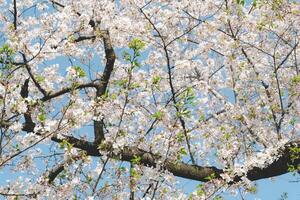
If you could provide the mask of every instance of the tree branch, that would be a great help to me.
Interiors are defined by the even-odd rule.
[[[14,28],[15,31],[17,28],[17,19],[18,15],[17,8],[17,4],[16,0],[13,1],[13,5],[14,13],[13,11],[14,18],[13,22]]]
[[[99,84],[97,88],[96,97],[100,97],[105,94],[110,78],[111,74],[113,70],[114,64],[116,57],[115,53],[113,49],[109,34],[110,33],[106,30],[107,31],[101,31],[101,35],[104,45],[106,61],[106,65]],[[104,125],[103,120],[99,121],[94,121],[94,139],[95,143],[100,144],[104,139],[104,132],[103,128]]]
[[[114,50],[112,46],[112,43],[110,39],[109,32],[108,30],[98,30],[98,26],[96,28],[97,22],[91,19],[89,22],[89,24],[95,31],[99,31],[104,44],[105,55],[106,59],[106,63],[105,68],[100,81],[96,88],[97,89],[96,93],[96,97],[100,97],[105,94],[110,78],[111,74],[113,70],[114,64],[116,57]],[[98,144],[100,144],[104,139],[104,133],[103,129],[104,123],[103,125],[103,120],[99,121],[94,121],[94,142]],[[78,42],[91,39],[95,39],[97,37],[95,36],[81,36],[74,41],[74,42]],[[53,0],[50,0],[53,4],[59,7],[63,8],[66,7],[62,4]],[[81,16],[81,13],[77,12],[75,13],[79,16]],[[46,96],[45,99],[47,98]]]
[[[300,164],[300,155],[296,155],[291,151],[291,147],[295,147],[300,148],[300,139],[299,141],[291,142],[285,145],[283,149],[281,150],[279,159],[275,161],[271,164],[263,169],[255,167],[247,172],[247,178],[252,181],[281,175],[289,172],[288,167],[292,165],[296,166]],[[219,169],[213,166],[202,166],[187,164],[176,160],[166,159],[164,168],[176,176],[180,177],[204,182],[208,181],[207,177],[214,174],[218,179],[223,172],[223,169]],[[155,155],[149,152],[147,152],[136,147],[124,147],[124,149],[117,154],[109,155],[115,159],[129,162],[133,159],[137,157],[141,158],[141,164],[148,167],[156,167],[158,161],[162,158],[158,155]],[[86,151],[87,155],[94,156],[102,156],[98,149],[98,146],[94,143],[82,140],[69,136],[68,136],[63,139],[66,140],[73,145],[73,147]],[[104,151],[108,151],[112,149],[112,144],[107,144],[105,148],[100,150]],[[62,142],[62,140],[55,137],[50,138],[56,142]],[[234,181],[241,181],[240,177],[235,177]],[[297,157],[294,161],[292,158],[296,156]]]
[[[29,66],[28,65],[27,58],[26,60],[25,54],[22,53],[22,55],[25,65],[25,67],[30,77],[34,83],[35,85],[41,93],[45,96],[47,96],[47,94],[48,94],[46,90],[42,88],[42,87],[36,79],[33,74]]]
[[[48,183],[51,184],[55,179],[64,169],[64,164],[65,164],[64,162],[59,164],[51,170],[48,175]]]
[[[79,85],[75,87],[68,87],[64,88],[59,91],[53,93],[49,93],[48,95],[43,97],[42,99],[41,97],[41,101],[47,101],[49,100],[57,97],[70,92],[73,90],[87,88],[96,88],[97,84],[93,81],[94,82],[84,83]]]
[[[32,119],[31,114],[31,106],[29,105],[27,105],[27,110],[24,114],[25,124],[23,128],[26,131],[28,131],[32,129],[30,128],[35,126],[35,124]],[[28,96],[29,90],[28,92],[29,82],[30,78],[27,78],[24,83],[21,89],[20,96],[21,94],[22,98],[27,98]],[[34,130],[30,131],[31,132]]]
[[[291,148],[300,148],[300,140],[296,140],[288,143],[280,150],[279,154],[278,159],[269,165],[264,168],[253,167],[255,168],[249,170],[246,176],[249,180],[253,181],[277,176],[290,172],[289,170],[289,166],[296,166],[300,165],[300,156],[299,152],[293,152]],[[220,176],[223,172],[223,169],[219,169],[213,166],[201,166],[189,164],[176,160],[166,159],[165,165],[163,167],[170,172],[176,176],[184,178],[199,181],[206,182],[208,181],[207,177],[214,174],[216,178],[220,178]],[[141,158],[141,164],[148,167],[156,167],[158,162],[162,157],[135,147],[125,147],[118,153],[109,155],[111,158],[123,161],[131,162],[131,160],[137,157]],[[87,155],[92,156],[98,157],[103,155],[99,152],[99,147],[96,143],[76,138],[72,136],[66,136],[62,139],[52,135],[51,140],[58,143],[63,142],[64,139],[69,143],[75,148],[85,151]],[[112,152],[112,144],[106,144],[100,151],[107,152]],[[235,182],[242,180],[238,176],[234,178]],[[57,173],[61,172],[63,170],[57,170]],[[32,131],[35,127],[31,127]]]

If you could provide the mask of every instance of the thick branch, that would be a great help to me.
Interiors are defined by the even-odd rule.
[[[59,164],[50,171],[48,177],[48,183],[49,183],[51,184],[55,179],[64,169],[64,164],[65,164],[64,162]]]
[[[101,79],[97,93],[97,95],[103,95],[105,92],[107,88],[110,77],[114,66],[114,64],[116,57],[115,52],[114,52],[108,31],[101,31],[101,35],[103,40],[105,52],[106,62],[105,68],[102,76]]]
[[[18,29],[17,28],[17,19],[18,15],[17,8],[17,4],[16,0],[13,1],[13,5],[14,11],[13,10],[14,20],[13,22],[14,26],[14,30]]]
[[[29,105],[27,105],[27,109],[26,113],[24,113],[25,124],[23,128],[26,132],[27,131],[31,130],[32,129],[30,128],[35,126],[35,124],[32,119],[31,116],[31,106]],[[22,98],[27,98],[28,96],[29,91],[28,90],[29,84],[29,80],[31,79],[27,78],[24,83],[21,89],[20,96],[21,94]]]
[[[96,24],[97,25],[96,21],[90,19],[89,24],[94,30],[99,31],[104,44],[105,55],[106,59],[106,65],[100,81],[100,82],[96,88],[97,88],[96,97],[100,97],[105,94],[110,78],[111,74],[113,70],[114,64],[116,57],[114,50],[112,46],[112,43],[110,39],[109,32],[108,30],[102,31],[104,30],[97,30]],[[103,125],[103,120],[99,121],[94,121],[94,142],[98,144],[105,139],[104,138],[104,133],[103,129],[104,123]],[[74,42],[78,42],[91,39],[95,39],[97,37],[95,36],[81,36],[74,41]],[[62,8],[66,7],[62,4],[53,0],[50,0],[53,4],[61,8]],[[79,16],[81,16],[81,13],[77,12],[75,13]]]
[[[292,153],[289,147],[296,147],[300,148],[300,140],[295,143],[290,143],[285,146],[281,153],[281,157],[270,165],[263,169],[259,168],[254,168],[247,173],[247,178],[252,181],[281,175],[289,172],[287,166],[292,165],[296,166],[300,164],[300,158],[293,160],[292,157]],[[169,159],[167,159],[164,168],[172,173],[176,176],[180,177],[204,182],[208,181],[207,177],[212,174],[216,174],[216,178],[220,178],[220,174],[224,171],[215,167],[193,165]],[[129,162],[136,157],[141,157],[141,164],[150,167],[156,167],[157,163],[160,158],[160,156],[147,152],[135,147],[125,147],[121,152],[116,155],[110,155],[114,158],[120,160]],[[98,149],[97,145],[93,143],[72,137],[66,137],[65,139],[75,147],[86,151],[88,155],[93,156],[101,156]],[[56,142],[60,142],[63,140],[53,137],[52,140]],[[107,149],[111,149],[111,145],[107,145],[104,150]],[[235,180],[239,181],[241,177],[236,177]],[[300,155],[295,155],[299,157]]]
[[[290,151],[292,147],[300,148],[300,140],[297,141],[292,143],[287,144],[283,150],[281,152],[281,156],[279,159],[263,169],[258,168],[254,168],[248,172],[247,176],[251,181],[267,178],[281,175],[289,172],[288,167],[291,165],[296,166],[300,165],[300,156],[299,151],[296,155],[295,152]],[[293,159],[293,157],[295,158],[297,159]]]
[[[114,52],[108,31],[102,31],[101,34],[103,40],[105,52],[106,60],[106,65],[103,73],[101,78],[99,86],[97,88],[96,97],[100,97],[105,94],[110,78],[111,74],[113,70],[114,64],[116,57],[115,52]],[[94,135],[95,143],[99,144],[100,142],[104,140],[104,132],[103,128],[104,124],[102,119],[101,121],[94,121]]]
[[[247,178],[252,181],[278,176],[289,172],[288,168],[291,165],[296,166],[300,165],[300,154],[291,151],[291,148],[300,148],[300,140],[296,140],[298,141],[291,142],[285,145],[279,153],[278,159],[268,166],[262,169],[255,167],[247,172]],[[165,163],[164,168],[172,173],[176,176],[180,177],[204,182],[208,181],[206,178],[214,173],[218,179],[223,170],[212,166],[201,166],[189,164],[182,162],[170,159],[166,159]],[[155,155],[149,152],[147,152],[136,147],[125,147],[117,154],[109,155],[115,159],[129,162],[133,159],[137,157],[141,157],[141,164],[150,167],[156,167],[157,163],[161,158],[159,155]],[[63,140],[54,136],[50,139],[53,141],[59,143],[65,140],[71,144],[75,148],[85,151],[87,155],[92,156],[103,156],[99,151],[99,147],[96,143],[83,140],[70,136],[65,136]],[[112,152],[112,144],[107,144],[102,151]],[[236,177],[234,181],[239,181],[241,177]],[[34,126],[31,126],[31,132],[34,128]]]

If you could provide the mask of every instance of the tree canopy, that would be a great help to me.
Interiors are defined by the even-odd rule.
[[[184,0],[178,1],[162,0],[0,0],[0,25],[1,29],[0,48],[0,170],[17,175],[8,177],[9,181],[0,186],[0,195],[8,199],[191,199],[222,199],[222,191],[254,192],[255,181],[288,173],[297,174],[300,170],[300,68],[299,63],[300,5],[298,1],[280,0],[256,0],[252,1],[228,0]],[[189,194],[181,188],[181,182],[176,177],[199,181],[197,189]]]

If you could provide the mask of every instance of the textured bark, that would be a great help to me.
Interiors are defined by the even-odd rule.
[[[290,149],[292,147],[296,147],[300,148],[300,141],[296,141],[287,144],[282,150],[279,159],[263,169],[255,167],[247,173],[247,178],[252,181],[281,175],[289,172],[287,166],[292,165],[296,166],[300,164],[300,155],[296,155],[299,157],[293,161],[292,157],[292,153]],[[216,178],[220,178],[220,174],[223,174],[223,169],[219,169],[213,166],[201,166],[183,163],[174,160],[168,159],[165,162],[164,168],[176,176],[180,177],[204,182],[208,181],[207,177],[214,174]],[[135,147],[125,147],[121,152],[115,155],[110,156],[116,159],[129,162],[136,157],[141,157],[141,164],[150,167],[154,167],[158,164],[156,163],[162,158],[158,155],[154,155],[151,153],[147,152]],[[93,156],[101,156],[101,155],[98,149],[98,146],[93,143],[72,137],[66,137],[65,139],[75,147],[84,150],[88,155]],[[108,144],[105,148],[101,149],[103,151],[111,151],[112,145]],[[53,137],[52,140],[56,142],[60,142],[63,140]],[[241,177],[236,177],[234,181],[239,181]]]
[[[64,169],[64,163],[60,163],[62,164],[59,164],[52,169],[49,173],[48,178],[48,183],[49,183],[51,184],[55,179]]]
[[[108,31],[101,31],[101,35],[104,45],[105,55],[106,59],[106,63],[100,82],[97,87],[96,96],[96,97],[100,97],[104,95],[107,89],[107,88],[114,65],[116,57],[110,38],[109,33]],[[96,144],[100,144],[104,139],[104,124],[103,119],[99,121],[94,121],[94,141]]]

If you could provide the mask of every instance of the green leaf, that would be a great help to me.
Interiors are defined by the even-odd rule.
[[[222,200],[224,199],[220,196],[216,196],[212,199],[215,200]]]
[[[290,125],[294,126],[296,122],[296,119],[294,118],[292,118],[289,122]]]
[[[1,48],[0,46],[0,62],[3,63],[7,63],[2,67],[5,69],[9,69],[13,67],[14,66],[10,63],[13,61],[13,56],[15,53],[13,49],[11,48],[10,47],[8,44],[4,44]]]
[[[79,66],[73,66],[73,68],[76,72],[76,74],[77,74],[79,78],[82,78],[86,76],[84,75],[86,75],[84,70]]]
[[[126,79],[123,79],[116,81],[116,84],[121,87],[125,88],[128,82],[128,80]]]
[[[178,132],[176,136],[177,138],[178,143],[179,142],[183,142],[184,138],[184,136],[183,132],[179,132],[179,134]]]
[[[11,48],[10,47],[8,44],[4,44],[0,49],[0,54],[6,54],[10,56],[14,54],[14,50]]]
[[[38,82],[44,82],[45,81],[45,77],[38,75],[37,74],[36,79]]]
[[[300,83],[300,75],[298,75],[294,76],[291,80],[292,84],[295,85],[299,83]]]
[[[92,182],[93,180],[91,176],[87,175],[86,180],[88,184]]]
[[[253,187],[247,188],[247,192],[248,191],[253,194],[256,194],[257,192],[257,188],[255,186],[251,186]]]
[[[199,184],[198,186],[197,184],[197,191],[196,189],[197,196],[201,196],[205,195],[205,191],[203,189],[203,184]]]
[[[231,134],[229,133],[225,133],[223,137],[224,137],[225,140],[229,140],[231,136]]]
[[[154,85],[160,84],[158,83],[161,81],[161,77],[159,76],[155,76],[154,78],[153,76],[152,83]]]
[[[132,67],[140,67],[140,64],[136,59],[132,61]]]
[[[66,147],[68,151],[72,151],[71,150],[73,146],[73,145],[66,140],[63,140],[63,141],[59,143],[59,148],[64,149]]]
[[[245,0],[236,0],[237,4],[242,5],[244,6],[245,4]]]
[[[214,173],[213,173],[208,176],[204,178],[209,181],[210,181],[216,178],[216,174]]]
[[[158,120],[162,120],[163,116],[163,112],[159,111],[155,112],[155,113],[151,115],[151,117]]]
[[[72,200],[79,200],[76,194],[74,195]]]
[[[140,87],[140,84],[138,83],[132,83],[129,87],[129,89],[135,89]]]
[[[45,122],[46,118],[46,114],[43,112],[41,113],[37,116],[38,120],[38,121],[43,122]]]
[[[290,147],[290,149],[289,149],[291,153],[290,157],[292,162],[293,162],[298,159],[300,158],[300,147]]]
[[[135,38],[129,42],[128,46],[129,48],[135,50],[133,51],[137,51],[137,52],[141,50],[145,47],[145,43],[141,40],[139,38]]]
[[[183,110],[176,112],[176,116],[179,117],[190,117],[191,113],[191,111],[186,108],[183,109]]]
[[[201,114],[199,118],[200,123],[201,121],[205,121],[206,118],[204,114]]]
[[[132,169],[131,167],[130,172],[131,177],[136,178],[134,179],[139,179],[141,176],[133,167]]]
[[[127,169],[123,166],[121,167],[120,167],[117,169],[121,172],[125,172],[126,170]]]
[[[14,148],[18,151],[20,150],[20,148],[19,144],[17,144],[13,146],[15,147]]]
[[[187,153],[184,147],[181,147],[179,151],[180,154],[183,155],[187,155]]]
[[[141,157],[139,156],[135,156],[135,154],[133,159],[131,159],[132,164],[137,164],[138,166],[141,162]]]
[[[70,35],[72,36],[68,36],[67,40],[69,40],[67,41],[71,43],[75,42],[75,38],[74,35]]]
[[[257,5],[257,0],[253,0],[253,4],[252,4],[255,8]]]

